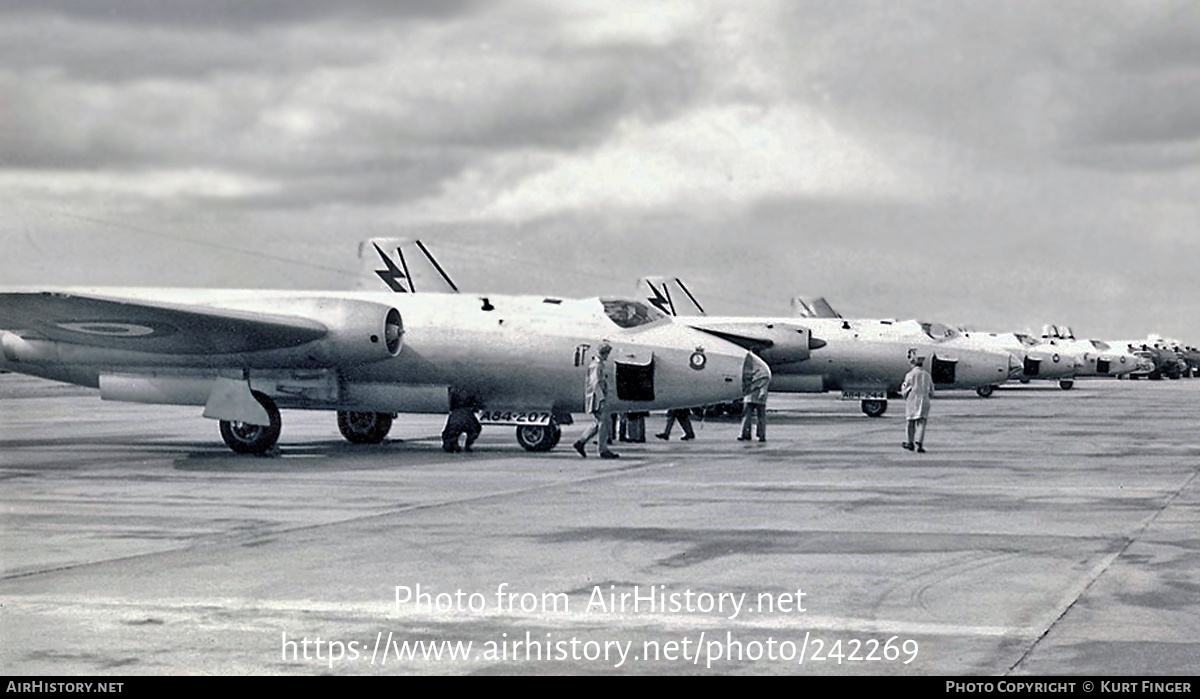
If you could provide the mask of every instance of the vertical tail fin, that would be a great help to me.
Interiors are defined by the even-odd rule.
[[[824,297],[793,297],[792,302],[793,311],[798,317],[815,318],[842,318],[841,314],[837,313],[829,304]]]
[[[458,293],[458,288],[448,274],[437,261],[424,243],[419,240],[396,238],[373,238],[359,243],[359,255],[363,267],[358,288],[379,291],[380,282],[395,293]]]
[[[638,291],[645,295],[646,301],[663,312],[673,316],[687,316],[706,315],[703,307],[681,279],[674,277],[647,277],[638,280]]]

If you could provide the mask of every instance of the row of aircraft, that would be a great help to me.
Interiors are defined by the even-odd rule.
[[[1037,379],[1057,381],[1062,389],[1071,390],[1077,377],[1122,377],[1148,368],[1147,360],[1120,344],[1109,344],[1098,340],[1078,341],[1061,333],[1056,326],[1048,326],[1040,340],[1023,333],[982,333],[957,329],[940,323],[915,320],[875,319],[846,319],[823,298],[793,298],[794,319],[760,319],[775,327],[800,322],[834,351],[807,363],[772,362],[770,354],[759,353],[771,366],[774,373],[771,390],[785,392],[820,392],[841,390],[843,399],[861,399],[863,413],[873,417],[884,414],[888,397],[894,397],[909,365],[906,357],[914,354],[925,358],[936,386],[941,389],[973,389],[982,397],[989,397],[998,385],[1013,378],[1024,383]],[[696,296],[680,278],[653,277],[638,281],[649,302],[674,315],[687,316],[688,325],[718,333],[751,320],[744,318],[713,318],[706,315]]]
[[[572,415],[583,411],[583,382],[592,349],[602,341],[612,343],[610,408],[621,413],[731,403],[746,393],[752,376],[770,373],[773,392],[841,392],[843,399],[859,401],[865,415],[881,416],[896,393],[914,355],[924,357],[938,388],[973,389],[985,397],[1006,380],[1053,379],[1068,389],[1076,377],[1125,374],[1146,368],[1147,360],[1127,351],[1058,334],[1038,342],[1024,335],[964,332],[933,322],[841,318],[824,299],[795,299],[793,317],[710,317],[682,279],[659,277],[639,281],[642,298],[603,297],[583,299],[462,292],[422,242],[376,238],[359,245],[366,283],[357,290],[324,292],[147,288],[0,288],[0,369],[99,389],[102,400],[203,407],[202,416],[218,421],[222,440],[235,452],[258,454],[274,449],[281,431],[280,409],[333,410],[341,434],[352,443],[382,443],[399,413],[444,413],[460,405],[476,408],[483,424],[516,426],[517,441],[529,451],[553,450]]]
[[[339,430],[350,443],[383,442],[398,412],[446,412],[461,405],[485,409],[488,423],[514,425],[518,441],[529,451],[552,450],[573,413],[583,412],[583,383],[591,348],[606,339],[613,346],[611,407],[618,411],[655,410],[733,400],[748,390],[747,377],[769,371],[762,359],[742,347],[678,323],[642,301],[618,298],[568,299],[538,296],[414,293],[403,256],[398,266],[380,250],[385,266],[372,274],[382,290],[324,292],[142,288],[0,289],[0,369],[99,389],[101,399],[144,403],[203,406],[202,416],[217,420],[223,441],[235,452],[260,454],[274,448],[281,431],[280,408],[336,411]]]
[[[1139,340],[1122,340],[1107,342],[1095,340],[1086,341],[1094,347],[1110,350],[1114,347],[1123,348],[1140,359],[1138,368],[1127,374],[1127,378],[1176,379],[1191,376],[1200,372],[1200,350],[1192,346],[1185,345],[1177,340],[1172,340],[1151,334],[1148,338]],[[1049,343],[1078,343],[1071,328],[1067,326],[1046,325],[1043,330],[1043,336]]]

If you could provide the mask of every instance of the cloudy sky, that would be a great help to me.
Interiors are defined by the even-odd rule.
[[[794,294],[823,295],[849,315],[919,317],[992,329],[1025,329],[1062,321],[1088,337],[1144,337],[1150,331],[1200,344],[1200,4],[1190,0],[920,0],[780,0],[669,2],[273,0],[0,0],[0,284],[82,284],[291,288],[353,288],[358,240],[377,235],[425,239],[466,289],[570,295],[630,293],[638,275],[684,276],[712,312],[785,315]]]

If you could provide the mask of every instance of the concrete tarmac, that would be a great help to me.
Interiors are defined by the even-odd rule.
[[[251,457],[232,454],[197,408],[104,403],[92,391],[6,374],[0,382],[0,667],[9,674],[287,674],[646,673],[1008,675],[1200,674],[1200,488],[1199,381],[1079,381],[1071,392],[1052,384],[1003,387],[987,400],[970,393],[941,393],[934,403],[924,455],[903,451],[903,404],[874,420],[834,396],[771,396],[767,443],[735,441],[739,424],[731,420],[697,421],[697,440],[615,445],[621,460],[581,459],[568,445],[583,424],[565,428],[562,444],[549,454],[528,454],[517,445],[511,428],[487,427],[471,455],[440,451],[441,417],[402,415],[383,446],[354,446],[339,438],[332,413],[285,411],[280,456]],[[647,435],[661,430],[664,417],[649,418]]]

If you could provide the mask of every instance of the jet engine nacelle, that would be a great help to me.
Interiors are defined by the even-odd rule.
[[[821,347],[824,343],[818,340],[814,342],[810,328],[786,324],[772,323],[767,325],[768,336],[772,341],[772,346],[759,352],[760,357],[769,364],[783,364],[802,361],[809,359],[811,355],[811,350]]]
[[[824,346],[824,341],[813,339],[810,328],[785,323],[769,322],[740,322],[706,326],[702,318],[693,326],[716,336],[730,341],[752,351],[772,366],[807,360],[811,355],[811,350]]]
[[[303,299],[287,302],[281,310],[286,313],[302,316],[322,323],[328,330],[328,335],[308,345],[310,359],[322,365],[342,367],[376,362],[395,357],[400,353],[403,343],[403,325],[401,315],[394,307],[369,301],[333,298],[329,299]]]

